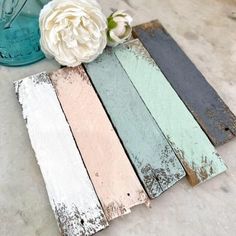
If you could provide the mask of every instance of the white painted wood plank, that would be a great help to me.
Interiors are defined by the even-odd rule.
[[[28,130],[32,145],[45,182],[50,202],[58,222],[61,231],[63,235],[77,236],[84,235],[91,235],[103,229],[108,225],[104,214],[84,166],[80,155],[75,143],[68,124],[62,111],[54,90],[47,74],[41,73],[36,75],[29,77],[15,83],[15,90],[18,96],[18,100],[22,106],[24,119],[26,120]]]

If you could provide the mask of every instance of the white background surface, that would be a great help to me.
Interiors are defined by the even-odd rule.
[[[21,114],[21,110],[14,93],[12,82],[29,75],[43,71],[51,71],[60,67],[55,61],[44,60],[33,65],[17,68],[0,67],[0,236],[58,236],[59,234],[54,216],[50,207],[44,183],[32,149],[29,140],[24,121]],[[133,0],[115,1],[101,0],[105,13],[110,14],[110,8],[129,9],[135,19],[134,24],[143,23],[153,19],[158,18],[177,41],[234,113],[236,114],[236,0]],[[217,149],[229,167],[227,172],[202,185],[192,188],[185,179],[180,182],[160,197],[152,202],[152,208],[148,209],[144,206],[135,207],[131,214],[113,221],[108,229],[97,234],[99,236],[176,236],[221,236],[236,235],[236,139]]]

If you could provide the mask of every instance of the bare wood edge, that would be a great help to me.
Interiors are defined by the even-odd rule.
[[[160,22],[156,19],[157,20],[154,20],[141,24],[134,26],[132,31],[132,35],[134,39],[138,38],[138,35],[136,33],[136,29],[139,28],[148,32],[152,32],[153,30],[160,29],[166,32],[167,32]]]

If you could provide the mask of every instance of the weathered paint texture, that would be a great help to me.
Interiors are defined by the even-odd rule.
[[[138,39],[136,39],[125,44],[119,47],[115,50],[115,54],[142,98],[152,115],[171,144],[177,155],[184,166],[191,184],[195,185],[221,173],[226,170],[226,166],[207,137],[186,107],[178,96],[147,51]]]
[[[104,213],[91,183],[72,135],[68,124],[63,113],[47,73],[41,73],[36,75],[26,78],[15,83],[15,88],[18,98],[23,110],[23,116],[26,122],[31,142],[46,185],[50,203],[57,219],[62,235],[68,236],[74,235],[78,236],[91,235],[103,229],[108,225]]]
[[[211,140],[214,145],[221,145],[236,136],[236,118],[234,115],[212,87],[209,84],[201,73],[186,55],[174,40],[165,30],[157,20],[149,23],[138,26],[133,29],[134,33],[141,41],[147,49],[152,57],[177,93],[191,112]]]
[[[165,138],[140,97],[111,49],[107,49],[96,61],[85,65],[88,73],[109,115],[128,154],[130,159],[138,174],[149,196],[152,198],[159,196],[162,192],[170,187],[186,174],[170,146]]]
[[[82,66],[74,68],[65,68],[51,74],[51,79],[66,117],[74,136],[91,179],[103,207],[105,213],[108,221],[130,212],[130,208],[136,205],[148,202],[148,198],[140,183],[110,122],[101,103],[94,90]]]

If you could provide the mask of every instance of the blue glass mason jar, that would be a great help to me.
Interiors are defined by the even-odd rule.
[[[44,56],[40,49],[39,41],[40,35],[38,22],[39,20],[39,14],[44,4],[45,4],[50,0],[0,0],[0,64],[8,66],[17,66],[29,64],[37,61],[45,57]]]

